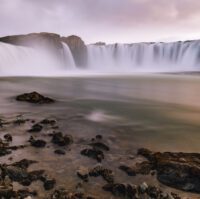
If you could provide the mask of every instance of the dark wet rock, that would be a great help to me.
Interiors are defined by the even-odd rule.
[[[32,144],[30,145],[38,148],[42,148],[46,146],[46,141],[38,139],[38,140],[35,139],[31,136],[29,140],[29,142]]]
[[[64,135],[60,132],[57,132],[53,134],[52,139],[52,143],[56,144],[60,146],[65,146],[70,144],[73,143],[73,139],[71,135]]]
[[[5,169],[6,174],[7,174],[12,181],[14,181],[21,182],[29,177],[28,174],[28,172],[26,170],[16,166],[7,166]]]
[[[56,190],[55,190],[52,194],[50,198],[51,199],[66,199],[68,196],[68,191],[63,188],[61,188]]]
[[[141,199],[145,198],[158,199],[176,199],[174,198],[180,199],[179,195],[178,197],[175,193],[176,197],[172,196],[172,194],[169,194],[162,191],[162,190],[155,186],[150,186],[145,183],[142,184],[138,186],[137,185],[122,183],[113,183],[111,184],[107,184],[103,186],[103,189],[106,191],[111,192],[114,196],[125,199],[135,199],[133,198]]]
[[[21,149],[25,147],[25,145],[13,146],[9,146],[9,141],[3,141],[1,138],[0,141],[0,157],[3,156],[8,155],[12,153],[12,149],[13,150]],[[11,138],[9,134],[8,133],[5,137],[6,139],[11,140]]]
[[[22,149],[28,146],[24,145],[19,145],[17,146],[10,146],[6,147],[6,149],[11,150],[15,150]]]
[[[170,196],[171,194],[171,198],[177,199],[181,199],[181,198],[178,194],[171,192]]]
[[[45,119],[43,120],[39,123],[46,125],[52,125],[52,126],[56,124],[56,120]]]
[[[135,176],[137,174],[147,175],[150,174],[150,173],[152,169],[152,164],[148,161],[143,161],[145,162],[138,163],[137,162],[134,166],[130,167],[126,165],[122,165],[118,168],[127,173],[127,175],[131,176]]]
[[[28,172],[26,169],[23,169],[19,167],[13,166],[8,166],[5,168],[5,172],[9,177],[12,181],[18,182],[24,186],[28,186],[34,181],[41,180],[41,176],[43,175],[44,171],[45,170],[40,170]]]
[[[83,181],[87,182],[88,180],[89,175],[89,171],[88,168],[81,166],[77,171],[77,173],[78,177],[82,179]]]
[[[23,115],[19,115],[16,117],[16,121],[15,119],[14,124],[19,125],[26,123],[27,120],[23,119]]]
[[[58,127],[60,126],[52,126],[52,129],[56,129],[55,130],[60,128]]]
[[[139,186],[138,190],[139,188],[139,192],[143,194],[143,193],[147,192],[148,188],[148,186],[146,182],[144,182],[140,185]]]
[[[152,171],[149,173],[153,176],[157,175],[156,174],[156,171]]]
[[[61,149],[58,149],[53,152],[60,155],[65,155],[67,153],[65,151]]]
[[[95,177],[102,176],[104,180],[108,182],[109,183],[114,183],[114,175],[112,170],[102,167],[104,166],[99,165],[95,167],[89,171],[89,175]]]
[[[99,162],[101,162],[104,158],[104,154],[101,150],[93,149],[87,148],[89,149],[83,149],[81,152],[82,155],[95,159]]]
[[[44,174],[45,171],[43,170],[35,170],[30,172],[29,173],[29,179],[32,181],[30,182],[40,180],[42,181]]]
[[[0,189],[0,195],[2,199],[5,199],[3,198],[8,199],[13,199],[11,198],[15,197],[16,193],[15,195],[15,192],[14,192],[12,187],[5,186],[1,186]]]
[[[31,129],[27,131],[31,133],[36,132],[40,132],[43,128],[43,126],[39,124],[34,124],[31,128]]]
[[[149,160],[150,162],[154,161],[153,152],[149,150],[144,148],[141,148],[139,149],[137,154],[143,156]]]
[[[162,193],[160,189],[154,186],[149,186],[147,190],[148,196],[152,197],[150,198],[156,198],[154,199],[159,198],[160,198],[161,193]]]
[[[33,197],[37,196],[37,192],[35,191],[31,191],[28,189],[24,189],[16,191],[13,190],[13,186],[11,185],[12,186],[5,185],[4,182],[1,186],[0,184],[0,198],[3,199],[29,199]]]
[[[44,170],[37,170],[29,172],[27,170],[30,165],[31,164],[36,163],[35,161],[23,159],[23,160],[14,163],[10,165],[0,165],[2,172],[1,176],[2,176],[4,179],[6,175],[7,176],[13,181],[17,182],[24,186],[28,186],[34,181],[41,180],[44,174]]]
[[[106,192],[107,191],[111,192],[114,196],[130,199],[134,198],[138,198],[137,195],[138,190],[137,186],[130,184],[124,184],[117,183],[115,184],[108,184],[103,186],[103,188]]]
[[[0,157],[3,156],[10,154],[11,154],[12,151],[10,150],[8,146],[10,144],[6,142],[1,139],[0,140]]]
[[[154,153],[149,150],[145,149],[140,149],[138,152],[139,155],[143,155],[145,157],[150,161],[153,166],[152,169],[156,170],[157,172],[157,179],[162,183],[168,186],[182,190],[191,192],[200,193],[200,180],[199,182],[200,176],[200,154],[196,153],[174,153],[170,152],[160,153],[161,152]]]
[[[5,175],[5,179],[1,179],[0,182],[0,197],[9,198],[13,197],[14,195],[15,197],[15,194],[13,190],[13,187],[12,182],[7,175],[6,177]]]
[[[12,166],[15,166],[23,169],[27,169],[31,164],[33,164],[37,163],[37,161],[25,159],[23,159],[19,161],[12,164]]]
[[[29,197],[29,198],[32,197],[30,198],[35,197],[37,196],[37,192],[35,191],[31,191],[28,189],[21,189],[23,190],[18,190],[16,193],[16,197],[18,197],[20,199],[25,199]]]
[[[15,120],[13,123],[16,125],[20,125],[25,123],[27,121],[25,120],[21,119],[19,120]]]
[[[16,100],[19,101],[24,101],[32,103],[42,104],[47,103],[47,104],[55,102],[53,99],[46,97],[36,92],[33,92],[29,93],[25,93],[16,97]]]
[[[101,135],[96,135],[96,139],[98,140],[102,140],[103,138],[103,136]]]
[[[125,165],[121,165],[120,167],[119,165],[119,169],[127,173],[127,175],[131,176],[135,176],[136,174],[135,170],[134,169],[130,167]]]
[[[100,142],[93,142],[95,143],[90,143],[89,145],[97,149],[108,151],[111,149],[105,144]]]
[[[95,199],[94,197],[85,195],[84,193],[76,193],[70,192],[67,190],[63,188],[59,188],[61,189],[56,189],[51,195],[50,199]]]
[[[45,190],[49,190],[53,189],[56,183],[56,180],[54,179],[45,179],[44,184],[44,188]]]
[[[0,148],[0,157],[3,156],[7,155],[12,153],[12,151],[8,149],[4,148]]]
[[[5,133],[4,138],[7,142],[12,142],[13,139],[11,135],[10,134],[6,134]]]
[[[91,141],[94,142],[95,140],[95,138],[92,138]]]

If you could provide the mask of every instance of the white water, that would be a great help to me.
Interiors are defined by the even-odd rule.
[[[76,67],[76,65],[72,54],[67,44],[63,42],[62,43],[64,51],[64,58],[65,64],[66,66],[70,66],[71,69],[75,69]]]
[[[165,43],[150,43],[128,44],[121,44],[102,46],[98,46],[92,45],[88,46],[89,66],[90,69],[101,70],[105,71],[120,72],[120,71],[127,72],[157,72],[168,71],[166,72],[175,71],[195,71],[200,69],[200,41],[195,41],[193,42],[187,42]]]
[[[42,50],[25,47],[21,47],[0,42],[0,75],[15,76],[19,75],[26,76],[50,76],[61,75],[61,76],[77,74],[87,75],[102,74],[130,74],[138,72],[163,72],[186,71],[200,71],[200,41],[192,41],[190,42],[158,43],[121,44],[107,45],[105,46],[87,45],[88,57],[88,63],[86,69],[79,69],[79,66],[76,66],[71,52],[66,43],[62,43],[63,47],[59,52],[62,55],[59,57],[49,52],[48,49]]]
[[[60,53],[64,56],[65,63],[58,57],[54,55],[47,49],[38,49],[31,48],[12,45],[1,42],[0,43],[0,75],[3,76],[48,76],[61,75],[65,73],[66,73],[67,69],[70,68],[74,68],[75,66],[73,58],[69,49],[68,46],[63,45],[63,49]]]

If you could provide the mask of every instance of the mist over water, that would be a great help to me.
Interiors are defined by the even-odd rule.
[[[120,71],[127,72],[161,72],[184,71],[193,71],[200,70],[198,66],[200,61],[200,43],[196,41],[197,42],[186,42],[164,43],[149,43],[127,44],[118,44],[103,46],[96,46],[94,45],[88,46],[89,58],[89,68],[99,70],[111,71],[115,72]]]
[[[67,44],[62,43],[63,48],[58,50],[61,56],[52,53],[48,48],[38,49],[27,47],[16,46],[0,42],[0,75],[5,76],[63,76],[74,75],[115,74],[131,74],[143,72],[171,72],[194,71],[199,71],[200,55],[200,41],[192,41],[188,42],[160,43],[147,43],[129,44],[97,45],[87,45],[87,64],[84,69],[76,65],[71,51]]]

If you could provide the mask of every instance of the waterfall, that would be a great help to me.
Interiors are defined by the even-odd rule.
[[[122,44],[104,45],[100,46],[96,45],[88,45],[88,67],[93,70],[118,72],[122,71],[123,72],[146,72],[179,71],[195,71],[200,69],[200,41],[193,41],[189,42],[185,42],[163,43],[149,43],[127,44]]]
[[[70,66],[70,68],[75,69],[76,67],[74,59],[72,54],[67,44],[63,42],[62,42],[64,54],[64,59],[65,63],[63,63],[67,66]]]
[[[196,41],[165,43],[148,43],[128,44],[96,45],[87,45],[87,66],[84,68],[76,65],[70,49],[66,43],[62,43],[62,48],[57,49],[55,48],[53,52],[48,49],[42,49],[18,46],[0,42],[0,75],[15,76],[19,75],[26,76],[44,76],[67,75],[79,73],[83,74],[102,73],[116,73],[120,74],[124,73],[129,74],[137,72],[155,72],[196,71],[200,71],[200,41],[196,40]]]
[[[1,42],[0,43],[0,75],[3,76],[19,76],[17,75],[24,76],[51,76],[58,75],[62,74],[66,72],[66,68],[74,67],[75,66],[71,52],[67,46],[68,45],[63,45],[63,50],[62,50],[65,62],[64,65],[60,58],[63,56],[57,57],[56,57],[55,53],[53,56],[52,52],[48,48],[44,49],[25,47],[13,45]]]

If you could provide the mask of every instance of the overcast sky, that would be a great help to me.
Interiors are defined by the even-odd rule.
[[[81,36],[87,44],[98,41],[104,41],[108,43],[112,43],[119,42],[124,43],[146,41],[169,41],[200,38],[200,0],[0,0],[0,36],[19,34],[23,34],[33,32],[54,32],[65,36],[73,34]]]

